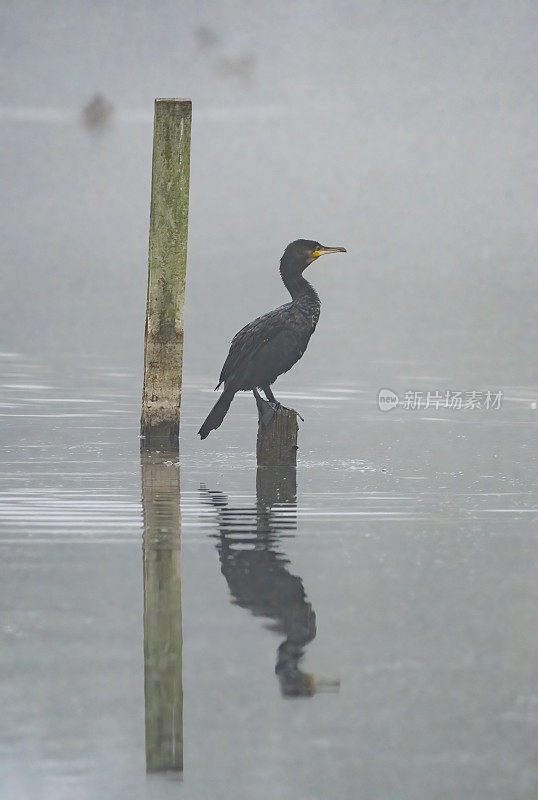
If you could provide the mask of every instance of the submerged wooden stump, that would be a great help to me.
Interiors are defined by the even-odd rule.
[[[297,436],[298,432],[297,413],[294,409],[279,407],[270,422],[265,425],[260,419],[258,423],[257,448],[257,466],[295,466],[297,457]]]
[[[294,465],[274,466],[266,466],[258,465],[256,476],[256,494],[258,507],[262,509],[266,509],[271,507],[276,504],[285,505],[296,506],[297,488],[296,475],[297,471],[295,463]]]

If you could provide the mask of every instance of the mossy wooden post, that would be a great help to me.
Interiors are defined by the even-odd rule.
[[[183,341],[183,325],[187,248],[192,104],[190,100],[172,99],[156,99],[155,104],[150,220],[148,278],[144,363],[144,381],[141,418],[141,444],[147,449],[166,449],[178,447],[182,370]]]
[[[182,678],[182,636],[180,546],[180,494],[179,469],[171,463],[175,452],[157,454],[142,451],[143,552],[144,606],[144,671],[146,772],[171,771],[180,772],[183,768],[183,742],[182,719],[183,701]]]
[[[281,406],[277,410],[270,422],[266,424],[259,419],[258,425],[257,446],[257,466],[295,466],[297,455],[297,436],[298,432],[297,413],[292,409],[288,409]]]

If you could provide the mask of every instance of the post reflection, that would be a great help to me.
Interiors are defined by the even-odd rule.
[[[177,453],[159,453],[141,452],[143,523],[144,635],[144,667],[146,772],[171,771],[180,772],[183,768],[183,743],[182,720],[183,701],[182,684],[182,638],[180,548],[180,485],[179,468],[173,465],[177,458]]]
[[[270,629],[286,636],[277,649],[275,670],[282,694],[287,697],[311,696],[322,688],[337,687],[338,681],[321,681],[300,669],[306,646],[316,637],[316,615],[306,596],[301,578],[291,573],[288,568],[289,561],[281,549],[282,540],[287,536],[293,536],[297,526],[296,487],[296,468],[258,467],[256,478],[256,507],[231,506],[224,492],[201,489],[202,497],[215,508],[218,530],[216,548],[220,557],[221,568],[235,603],[255,615],[274,620]]]

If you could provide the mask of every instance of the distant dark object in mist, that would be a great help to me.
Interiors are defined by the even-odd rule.
[[[215,71],[222,77],[227,78],[234,78],[242,80],[246,80],[250,79],[254,71],[256,60],[256,56],[251,53],[223,56],[216,61],[214,67]]]
[[[113,105],[102,93],[97,93],[87,104],[84,108],[82,114],[84,125],[90,129],[96,130],[105,128],[110,122],[114,109]]]
[[[218,33],[212,28],[206,25],[200,25],[194,30],[194,34],[199,46],[205,49],[209,49],[216,46],[220,40]]]

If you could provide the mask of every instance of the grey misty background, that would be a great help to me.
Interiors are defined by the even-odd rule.
[[[4,797],[51,800],[186,797],[249,800],[343,798],[417,800],[527,800],[536,799],[536,575],[533,430],[536,350],[536,1],[422,2],[105,2],[1,1],[2,93],[0,108],[2,167],[0,353],[21,353],[20,358],[2,357],[2,454],[0,587],[4,589],[2,640]],[[193,98],[191,196],[181,453],[185,783],[146,781],[144,753],[142,523],[138,425],[146,293],[153,101],[157,95]],[[303,359],[275,385],[276,396],[302,411],[296,527],[276,536],[316,615],[317,635],[306,651],[304,669],[341,680],[341,691],[299,705],[280,700],[274,670],[278,636],[230,601],[215,547],[218,519],[203,513],[200,485],[225,494],[242,533],[251,507],[256,521],[254,453],[256,414],[252,397],[237,398],[222,428],[203,444],[196,436],[232,334],[248,320],[287,299],[276,268],[284,246],[299,235],[348,248],[348,255],[321,259],[308,270],[323,302],[320,324]],[[380,385],[395,389],[505,390],[502,412],[377,412],[374,398]],[[93,131],[82,123],[82,108],[99,91],[115,106],[108,127]],[[167,496],[156,481],[155,500]]]
[[[536,4],[531,2],[115,2],[7,2],[2,2],[3,80],[0,128],[3,140],[2,281],[0,327],[2,349],[41,354],[106,352],[140,368],[142,360],[152,137],[152,104],[155,96],[189,96],[194,103],[186,335],[186,375],[218,373],[230,336],[249,319],[286,299],[276,270],[284,244],[299,236],[348,247],[348,257],[318,262],[309,273],[324,302],[319,331],[303,364],[286,381],[300,384],[303,369],[318,369],[324,377],[357,379],[378,364],[380,381],[392,359],[435,364],[435,375],[454,375],[470,383],[475,368],[494,379],[500,368],[504,380],[528,380],[535,353],[536,130]],[[116,107],[104,131],[89,131],[80,122],[81,109],[99,91]]]

